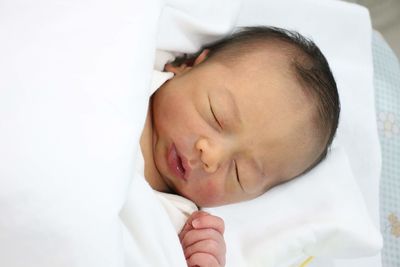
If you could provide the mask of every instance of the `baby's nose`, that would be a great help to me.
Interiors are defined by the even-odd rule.
[[[208,173],[212,173],[216,172],[227,158],[228,151],[223,145],[215,143],[211,143],[211,141],[204,138],[199,140],[196,144],[196,148],[200,154],[200,162],[203,166],[201,167]]]

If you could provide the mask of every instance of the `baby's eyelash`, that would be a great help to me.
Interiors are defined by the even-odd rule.
[[[238,166],[235,160],[234,161],[236,173],[236,177],[239,184],[243,191],[244,191],[244,189],[240,181],[238,169]]]
[[[208,97],[210,109],[213,116],[215,120],[222,129],[222,126],[218,120],[213,110],[211,103],[210,97]]]

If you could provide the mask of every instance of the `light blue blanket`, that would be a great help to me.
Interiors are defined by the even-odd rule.
[[[400,71],[399,62],[395,55],[379,33],[375,32],[373,36],[373,48],[374,80],[377,115],[377,120],[382,153],[382,169],[380,187],[380,213],[381,229],[384,240],[384,247],[382,253],[382,263],[383,267],[391,267],[400,266]]]

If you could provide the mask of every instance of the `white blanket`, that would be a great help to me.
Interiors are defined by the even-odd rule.
[[[14,267],[137,266],[186,266],[176,233],[165,212],[143,177],[135,174],[134,166],[139,137],[144,124],[156,48],[170,51],[193,52],[203,44],[231,31],[243,10],[240,1],[134,1],[124,0],[108,1],[46,0],[35,2],[19,0],[5,0],[1,2],[0,15],[0,146],[0,266]],[[378,150],[373,134],[359,135],[353,150],[351,134],[343,132],[338,136],[343,142],[357,180],[366,177],[371,185],[376,186],[375,178],[379,166],[371,164],[361,170],[365,158],[356,158]],[[364,44],[368,35],[364,13],[355,8],[345,8],[343,2],[303,1],[324,11],[347,12],[344,20],[349,23],[341,38],[348,38],[353,44]],[[353,76],[343,75],[344,79],[354,76],[363,88],[369,88],[369,59],[364,46],[356,49],[366,61],[358,61],[356,67],[365,64]],[[360,105],[343,102],[345,114],[364,112],[367,119],[374,121],[370,90]],[[360,130],[373,131],[375,124],[366,122],[361,115]],[[282,1],[281,8],[287,5],[287,10],[279,15],[284,18],[293,5],[300,8],[298,3]],[[266,13],[274,6],[273,2],[260,1]],[[333,67],[338,63],[330,49],[326,55],[333,60]],[[310,19],[311,28],[322,27]],[[321,44],[330,42],[322,39]]]
[[[152,250],[148,250],[154,258],[142,253],[146,248],[129,237],[119,215],[128,195],[129,184],[139,192],[140,203],[147,203],[151,207],[152,203],[144,197],[151,198],[152,194],[146,191],[146,185],[139,179],[134,179],[133,167],[140,134],[144,124],[148,97],[148,91],[153,65],[159,17],[164,3],[155,1],[61,1],[31,1],[11,0],[1,2],[0,13],[0,251],[0,266],[15,267],[132,266],[183,266],[184,258],[162,254],[177,241],[175,236],[165,240],[163,235],[145,238],[152,244],[160,244]],[[155,235],[166,233],[169,221],[160,210],[137,210],[149,216],[145,224],[137,224],[138,229],[145,230],[148,223],[156,220],[157,227],[147,229]],[[125,258],[124,248],[132,258]],[[137,264],[145,259],[148,264]],[[159,263],[178,262],[170,265]],[[139,245],[141,250],[132,250]]]

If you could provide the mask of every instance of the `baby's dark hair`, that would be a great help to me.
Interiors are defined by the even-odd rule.
[[[287,57],[292,68],[292,71],[307,95],[310,95],[316,104],[317,114],[316,124],[319,138],[325,142],[324,149],[320,155],[302,174],[306,173],[326,158],[329,149],[335,135],[339,120],[340,110],[340,103],[336,83],[326,59],[320,50],[313,41],[303,36],[297,32],[275,27],[257,26],[252,27],[245,27],[222,39],[205,46],[197,53],[193,54],[186,54],[172,62],[172,65],[177,66],[182,64],[193,65],[193,63],[202,50],[209,49],[207,60],[216,59],[231,62],[238,59],[242,55],[249,54],[263,47],[259,44],[275,44],[282,49]]]

